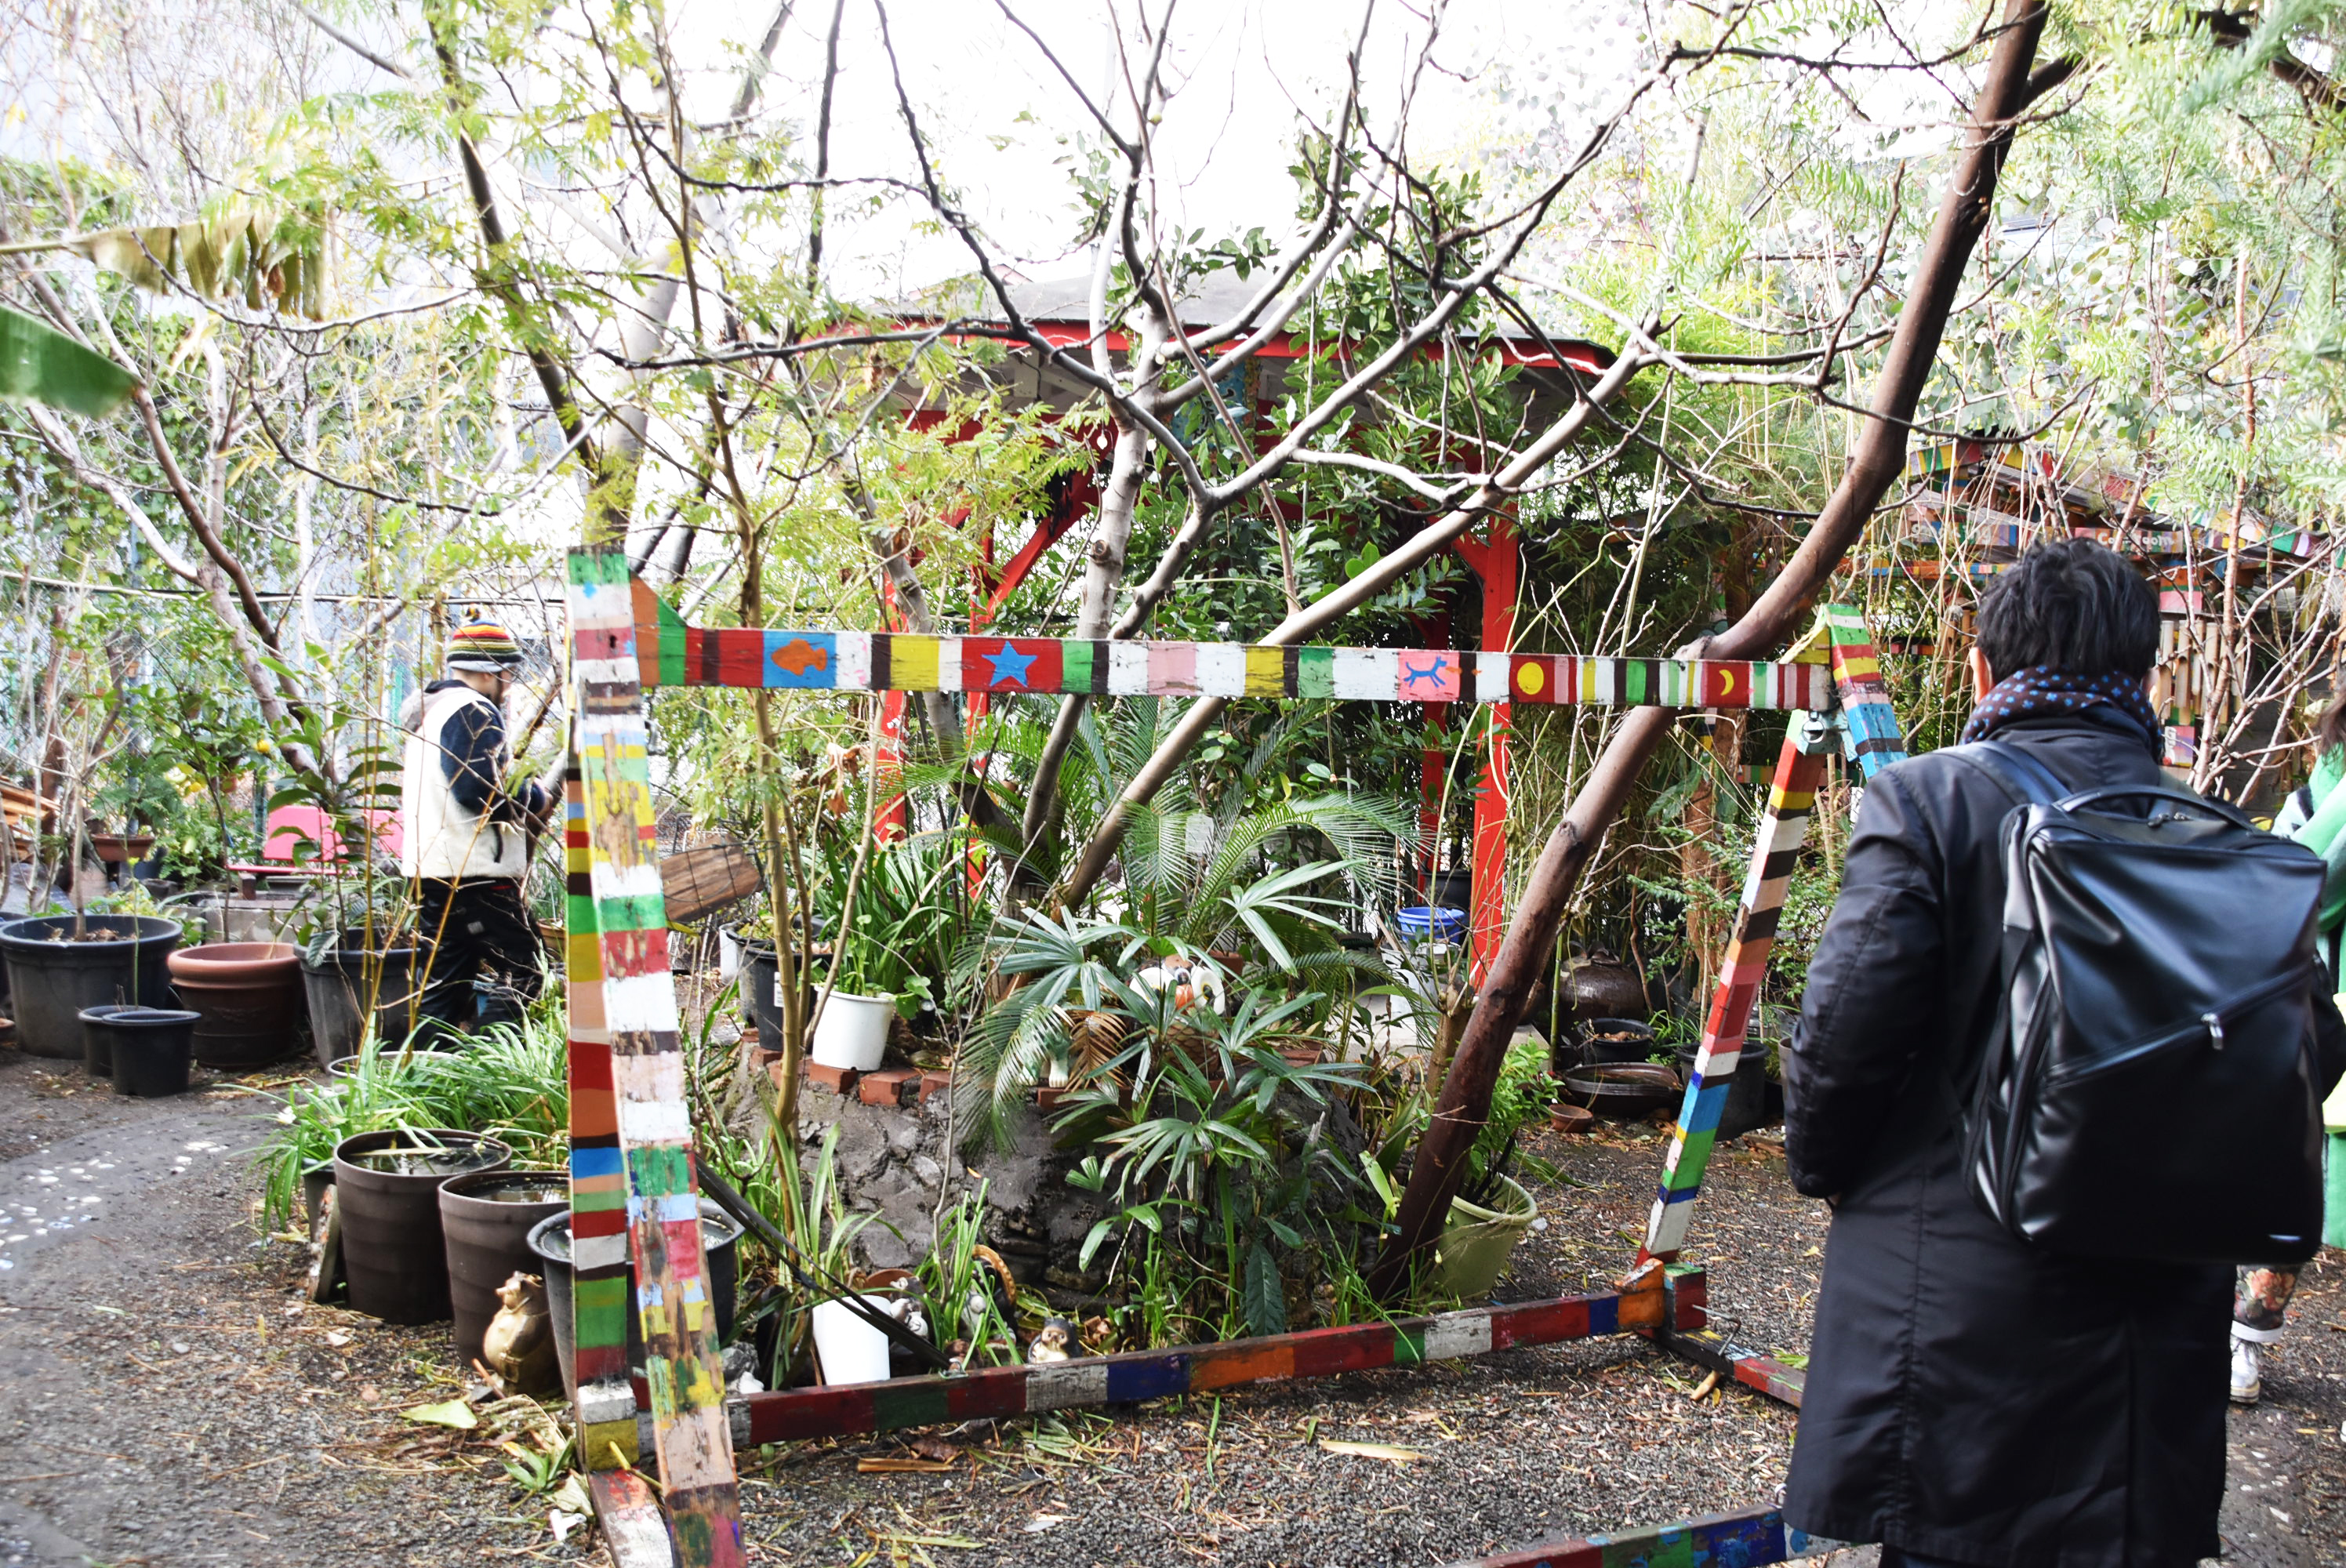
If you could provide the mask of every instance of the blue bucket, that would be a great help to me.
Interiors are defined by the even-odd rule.
[[[1465,935],[1469,918],[1464,911],[1454,908],[1421,906],[1401,908],[1397,913],[1398,931],[1402,940],[1413,942],[1433,939],[1454,942]]]

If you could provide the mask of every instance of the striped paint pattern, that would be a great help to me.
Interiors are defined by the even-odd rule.
[[[913,635],[840,630],[688,628],[651,590],[638,585],[637,619],[638,680],[643,687],[707,686],[829,691],[944,691],[996,695],[1066,694],[1621,706],[1644,704],[1729,709],[1822,710],[1832,704],[1830,673],[1822,664],[1590,657],[1464,651]]]
[[[1879,656],[1861,612],[1852,606],[1834,605],[1824,607],[1821,616],[1828,634],[1834,700],[1847,725],[1850,746],[1864,779],[1870,780],[1882,769],[1906,758],[1903,737],[1882,675]]]
[[[634,588],[624,553],[588,547],[570,552],[568,604],[573,644],[573,748],[582,784],[575,831],[585,840],[588,873],[584,889],[570,885],[572,931],[593,930],[596,1003],[586,1018],[574,1004],[573,1034],[601,1033],[612,1141],[573,1153],[574,1178],[597,1184],[585,1195],[574,1188],[574,1221],[607,1211],[579,1207],[582,1196],[622,1202],[624,1255],[634,1259],[650,1410],[669,1526],[683,1568],[733,1568],[745,1561],[716,1326],[702,1245],[653,816],[644,712],[636,647]],[[583,1337],[579,1371],[582,1428],[599,1428],[619,1415],[604,1343],[592,1408]],[[581,1308],[580,1325],[606,1336],[610,1327]],[[609,1469],[609,1456],[589,1450],[589,1465]],[[617,1373],[626,1377],[623,1316]],[[622,1236],[594,1237],[598,1255]]]
[[[585,793],[574,726],[565,779],[566,946],[571,1139],[570,1170],[574,1258],[574,1314],[581,1448],[593,1468],[616,1468],[618,1460],[632,1465],[641,1457],[637,1444],[636,1401],[630,1386],[626,1352],[627,1205],[612,1087],[609,1039],[604,1018],[599,946],[591,882],[591,850],[586,826]]]
[[[1826,760],[1822,754],[1806,755],[1788,738],[1780,757],[1692,1074],[1665,1155],[1665,1166],[1638,1260],[1675,1258],[1680,1249],[1744,1043],[1779,921],[1790,875],[1801,847]]]
[[[1801,847],[1826,760],[1823,753],[1804,754],[1789,737],[1779,759],[1693,1073],[1665,1157],[1665,1167],[1637,1261],[1674,1259],[1681,1249],[1772,947],[1790,872]],[[1879,657],[1860,610],[1832,604],[1820,611],[1836,706],[1846,728],[1845,743],[1866,779],[1905,756],[1902,735],[1882,677]]]
[[[1828,1553],[1843,1543],[1807,1535],[1787,1524],[1778,1508],[1756,1508],[1629,1531],[1552,1543],[1454,1564],[1451,1568],[1752,1568]]]
[[[1311,1378],[1481,1355],[1504,1349],[1665,1328],[1668,1294],[1655,1289],[1566,1297],[1418,1318],[1046,1364],[977,1369],[963,1373],[772,1391],[750,1395],[735,1404],[736,1443],[798,1441],[1209,1392],[1249,1383]]]

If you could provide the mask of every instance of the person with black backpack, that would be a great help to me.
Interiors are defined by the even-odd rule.
[[[2319,1241],[2319,1103],[2346,1071],[2346,1030],[2313,953],[2320,859],[2164,780],[2157,724],[2144,695],[2159,634],[2155,595],[2122,557],[2086,540],[2035,546],[1983,595],[1971,669],[1979,701],[1959,746],[1893,764],[1869,784],[1848,846],[1843,885],[1810,969],[1800,1025],[1784,1055],[1787,1159],[1795,1186],[1834,1206],[1785,1508],[1788,1522],[1815,1536],[1883,1545],[1882,1568],[2025,1564],[2033,1568],[2179,1568],[2215,1555],[2225,1478],[2228,1325],[2236,1264],[2301,1262]]]

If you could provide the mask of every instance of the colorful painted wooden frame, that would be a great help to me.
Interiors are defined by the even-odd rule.
[[[690,628],[629,572],[623,551],[572,551],[568,587],[575,696],[566,798],[573,1219],[579,1432],[600,1511],[641,1535],[648,1498],[631,1471],[647,1438],[658,1457],[669,1535],[686,1568],[744,1562],[732,1447],[1209,1391],[1239,1384],[1398,1366],[1636,1331],[1764,1392],[1798,1402],[1799,1374],[1708,1329],[1705,1276],[1677,1262],[1824,760],[1812,738],[1796,728],[1780,759],[1730,944],[1644,1242],[1620,1290],[1258,1339],[726,1399],[706,1278],[650,800],[643,692],[657,686],[705,685],[835,691],[923,690],[1680,706],[1830,711],[1867,778],[1904,753],[1862,616],[1831,606],[1810,638],[1781,663],[1557,656]],[[1523,1563],[1607,1564],[1718,1536],[1720,1563],[1783,1561],[1780,1519],[1734,1515],[1571,1545],[1581,1556],[1523,1556]],[[641,1323],[648,1359],[641,1394],[627,1374],[628,1311]]]

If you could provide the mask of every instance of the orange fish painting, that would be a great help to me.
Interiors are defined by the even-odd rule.
[[[770,656],[776,665],[794,677],[803,677],[809,670],[828,670],[830,661],[829,653],[802,638],[792,638]]]

